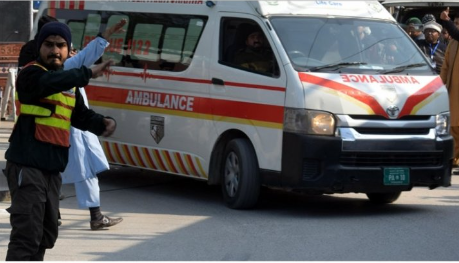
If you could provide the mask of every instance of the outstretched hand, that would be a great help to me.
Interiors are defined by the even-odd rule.
[[[107,40],[109,39],[112,34],[117,33],[125,32],[125,30],[121,28],[127,23],[127,20],[125,19],[121,19],[120,21],[111,27],[105,30],[103,34],[102,32],[102,37]]]
[[[102,134],[102,136],[107,137],[113,134],[116,128],[116,123],[113,119],[109,118],[104,118],[103,121],[105,125],[106,129],[105,130]]]
[[[446,21],[450,20],[449,15],[449,7],[447,7],[447,9],[441,12],[440,17],[441,19]]]
[[[113,63],[113,60],[110,59],[110,60],[105,61],[92,67],[91,66],[92,74],[92,78],[97,78],[103,75],[103,73],[109,69],[110,65],[114,64]]]

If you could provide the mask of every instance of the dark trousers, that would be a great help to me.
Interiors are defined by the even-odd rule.
[[[10,222],[12,229],[6,259],[8,261],[16,261],[43,260],[46,249],[52,248],[57,240],[58,231],[59,194],[62,180],[59,172],[52,173],[34,168],[19,165],[11,162],[7,162],[5,171],[11,196],[11,205],[7,210],[10,214]]]

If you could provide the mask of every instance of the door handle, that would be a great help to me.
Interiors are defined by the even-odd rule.
[[[219,85],[220,85],[224,86],[225,84],[223,80],[218,78],[212,78],[211,80],[212,84]]]

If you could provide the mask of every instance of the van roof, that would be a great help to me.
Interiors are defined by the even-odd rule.
[[[378,1],[247,1],[247,3],[264,16],[277,15],[312,15],[335,16],[342,16],[366,18],[381,19],[387,19],[392,20],[392,17]],[[226,3],[230,2],[230,5],[234,5],[235,1],[225,1]],[[216,4],[220,4],[224,1],[220,1]]]
[[[262,16],[283,15],[317,15],[343,17],[354,17],[374,19],[394,20],[390,13],[377,1],[307,1],[215,1],[181,0],[173,1],[163,0],[121,0],[117,1],[50,1],[47,6],[51,6],[68,9],[73,5],[75,10],[78,5],[69,3],[70,2],[79,2],[79,6],[83,2],[85,7],[80,9],[111,10],[117,10],[121,8],[125,11],[145,12],[146,10],[163,13],[168,12],[184,13],[207,14],[213,11],[246,13],[257,14]]]
[[[385,0],[381,3],[385,6],[422,6],[439,7],[458,6],[459,6],[459,0],[440,1],[424,0]]]

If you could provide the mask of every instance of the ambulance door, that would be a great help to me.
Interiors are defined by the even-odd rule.
[[[254,148],[259,168],[280,171],[281,165],[282,134],[284,106],[286,91],[286,74],[280,62],[278,43],[273,36],[273,31],[267,26],[267,22],[258,17],[252,15],[231,13],[219,13],[219,32],[216,32],[213,45],[210,75],[211,80],[210,95],[212,99],[212,111],[214,124],[219,134],[232,133],[232,137],[245,137],[250,146]]]
[[[117,122],[117,129],[111,137],[99,137],[110,163],[137,167],[207,180],[207,162],[204,146],[207,126],[213,127],[212,122],[208,120],[205,109],[209,91],[208,71],[203,70],[202,59],[210,57],[210,52],[195,54],[200,42],[206,42],[209,36],[203,32],[209,17],[202,15],[189,15],[147,12],[143,13],[122,11],[121,3],[114,3],[115,11],[86,10],[68,14],[67,19],[74,30],[71,35],[80,40],[77,46],[84,46],[104,28],[109,28],[123,19],[127,21],[122,31],[112,34],[109,40],[110,44],[103,56],[104,61],[110,59],[114,62],[105,76],[94,80],[85,88],[90,106],[97,112],[114,118]]]

